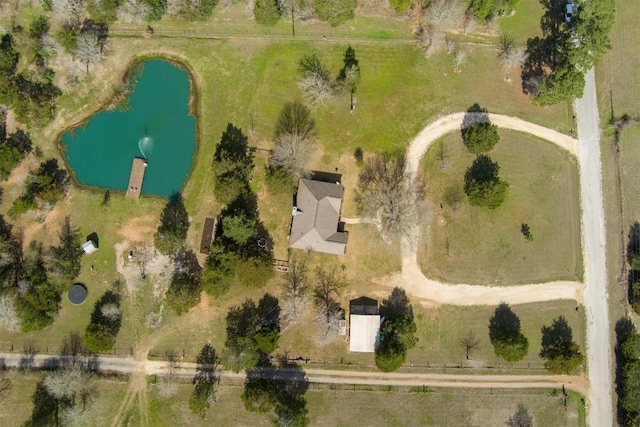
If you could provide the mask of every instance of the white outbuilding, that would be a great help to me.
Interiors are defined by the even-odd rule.
[[[364,296],[350,301],[349,348],[350,352],[374,352],[379,343],[380,317],[377,300],[376,300]]]

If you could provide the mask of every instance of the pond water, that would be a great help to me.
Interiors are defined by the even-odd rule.
[[[61,140],[67,161],[75,173],[76,179],[82,184],[108,189],[126,191],[134,157],[146,158],[148,162],[141,194],[166,197],[180,191],[190,171],[196,146],[195,136],[196,130],[195,118],[189,114],[190,80],[187,72],[164,60],[149,60],[142,65],[143,69],[129,95],[125,110],[103,110],[92,117],[84,126],[64,132]]]

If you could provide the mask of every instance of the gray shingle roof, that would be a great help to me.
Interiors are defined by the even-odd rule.
[[[337,231],[338,227],[344,187],[337,183],[330,183],[300,178],[296,202],[296,210],[292,223],[290,238],[290,247],[295,248],[341,255],[344,254],[347,240],[347,233]]]

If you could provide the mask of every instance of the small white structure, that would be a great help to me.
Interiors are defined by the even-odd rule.
[[[375,352],[379,342],[380,318],[378,309],[377,300],[365,297],[361,297],[350,301],[349,349],[352,352],[366,352],[370,353]]]
[[[82,248],[86,254],[90,254],[98,250],[98,248],[92,240],[88,240],[88,241],[82,244]]]

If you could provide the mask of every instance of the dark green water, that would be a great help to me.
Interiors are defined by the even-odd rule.
[[[66,158],[80,184],[125,191],[128,183],[133,157],[147,157],[148,163],[141,194],[167,197],[180,191],[190,171],[196,146],[195,136],[196,130],[195,118],[189,115],[188,105],[190,89],[189,77],[187,72],[164,60],[149,60],[144,63],[142,73],[130,94],[127,110],[102,111],[93,116],[84,127],[65,132],[62,137]]]

